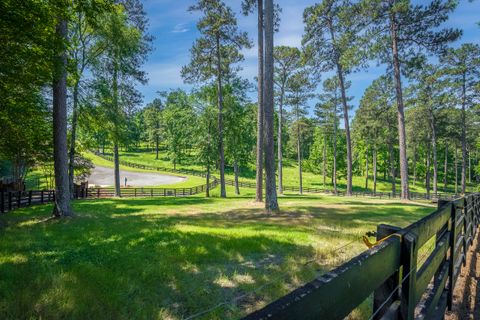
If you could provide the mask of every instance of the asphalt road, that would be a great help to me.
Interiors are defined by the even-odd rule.
[[[141,172],[137,172],[120,170],[120,181],[122,188],[125,184],[125,176],[127,179],[127,186],[136,186],[140,187],[145,186],[155,186],[171,184],[182,182],[187,179],[183,177],[155,173]],[[91,175],[87,179],[90,186],[110,186],[114,185],[114,173],[113,168],[111,168],[96,166],[92,171]]]

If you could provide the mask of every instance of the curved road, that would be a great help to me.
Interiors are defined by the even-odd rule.
[[[155,186],[178,183],[186,180],[186,178],[177,176],[155,173],[143,172],[139,172],[120,170],[120,181],[122,188],[125,183],[125,176],[127,179],[127,186]],[[114,169],[100,166],[96,166],[92,171],[90,176],[87,179],[90,186],[110,186],[114,185]]]

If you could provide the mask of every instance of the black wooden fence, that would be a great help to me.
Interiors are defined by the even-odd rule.
[[[466,264],[466,253],[472,243],[480,222],[480,194],[473,194],[450,202],[440,201],[438,210],[431,214],[403,229],[384,225],[378,227],[377,238],[382,240],[377,245],[326,274],[317,278],[265,307],[245,317],[244,320],[275,319],[342,319],[373,294],[373,311],[371,319],[443,319],[446,308],[452,308],[453,292],[462,264]],[[430,241],[434,241],[434,250],[429,252],[421,259],[419,255]]]
[[[55,192],[52,190],[31,190],[29,191],[0,191],[0,213],[5,213],[19,208],[48,203],[55,201]],[[207,184],[197,186],[185,188],[160,188],[162,187],[148,188],[143,187],[137,188],[121,188],[121,197],[180,197],[189,196],[206,192]],[[90,188],[76,189],[74,196],[75,199],[84,199],[109,198],[115,196],[115,188],[111,187],[102,188],[100,187],[92,187]],[[214,189],[219,183],[214,177],[209,184],[209,189]]]

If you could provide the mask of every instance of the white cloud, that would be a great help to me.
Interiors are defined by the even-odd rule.
[[[174,33],[183,33],[189,31],[189,28],[186,27],[186,24],[182,23],[175,25],[172,31]]]

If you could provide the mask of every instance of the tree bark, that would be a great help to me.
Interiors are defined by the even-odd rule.
[[[303,189],[302,170],[302,165],[301,146],[300,129],[300,125],[298,116],[298,112],[297,113],[297,157],[299,172],[299,190],[300,194],[303,194]],[[297,111],[298,111],[298,107],[297,106]]]
[[[390,13],[390,27],[392,42],[392,47],[393,63],[395,83],[396,90],[397,112],[398,123],[399,143],[400,172],[401,182],[401,200],[409,200],[408,175],[408,162],[406,150],[407,148],[406,138],[405,121],[403,98],[400,67],[400,63],[398,55],[397,32],[397,25],[394,13]]]
[[[336,161],[337,155],[337,125],[336,112],[335,113],[334,119],[333,138],[333,167],[332,178],[334,190],[334,194],[338,194],[337,183],[337,159]],[[336,111],[336,107],[335,110]]]
[[[413,150],[414,155],[413,164],[413,184],[414,188],[416,186],[417,178],[417,146],[415,143],[414,148],[414,152]]]
[[[114,122],[114,153],[114,176],[115,192],[115,196],[121,197],[120,181],[119,160],[119,142],[120,136],[118,130],[119,130],[118,125],[118,119],[120,111],[119,112],[118,95],[118,65],[115,61],[114,65],[113,76],[113,103],[117,117]]]
[[[207,165],[206,183],[206,196],[207,198],[210,197],[210,165]]]
[[[278,137],[277,138],[278,143],[277,149],[278,147],[278,190],[279,194],[283,194],[283,166],[282,143],[282,135],[283,113],[283,109],[284,89],[282,84],[282,86],[280,96],[279,106],[278,121],[278,134],[277,132]]]
[[[459,146],[455,145],[455,156],[454,160],[455,178],[455,193],[457,196],[458,192],[458,147]]]
[[[327,137],[325,133],[324,132],[324,137],[323,154],[323,187],[326,188],[326,170],[327,152],[326,154]]]
[[[394,152],[393,143],[390,139],[389,143],[389,147],[390,161],[389,159],[390,165],[391,179],[392,189],[392,193],[395,198],[396,192],[396,176],[395,169]]]
[[[265,137],[265,163],[266,185],[266,195],[265,208],[269,211],[278,211],[279,209],[277,198],[276,186],[275,167],[274,133],[274,88],[273,90],[274,62],[273,52],[274,46],[274,13],[273,0],[266,0],[265,4],[265,62],[264,85],[264,93]]]
[[[444,191],[446,194],[447,190],[447,184],[448,166],[448,144],[446,144],[445,147],[445,151],[444,168]]]
[[[239,184],[239,172],[237,160],[234,160],[234,173],[235,189],[235,193],[236,195],[240,195]]]
[[[264,146],[264,74],[264,50],[263,5],[263,0],[258,0],[258,51],[258,103],[257,122],[257,126],[256,171],[256,201],[259,202],[263,201],[263,182]]]
[[[118,142],[114,142],[114,169],[115,189],[115,196],[117,197],[121,197],[120,175],[119,164],[119,149]]]
[[[427,194],[428,195],[430,195],[430,174],[431,176],[430,167],[431,165],[430,160],[431,146],[428,142],[427,151],[425,162],[426,171],[425,178],[425,186]]]
[[[69,176],[70,196],[73,200],[74,194],[74,167],[75,151],[76,135],[76,131],[78,115],[78,101],[79,81],[76,81],[73,88],[73,97],[72,116],[71,139],[70,143],[69,160]]]
[[[467,156],[466,143],[466,77],[463,73],[462,86],[462,99],[461,120],[462,124],[461,133],[462,154],[461,183],[461,191],[464,195],[466,191],[466,160]]]
[[[369,174],[368,157],[368,149],[366,149],[365,160],[365,188],[368,192],[368,182]]]
[[[377,181],[377,152],[376,147],[374,147],[373,152],[373,194],[376,195]]]
[[[225,173],[224,145],[223,140],[223,96],[221,63],[220,42],[220,37],[217,33],[216,43],[217,65],[217,86],[218,94],[217,92],[218,104],[218,150],[219,154],[220,186],[221,188],[220,193],[220,197],[226,198]]]
[[[54,216],[58,217],[65,216],[73,216],[70,201],[70,192],[68,168],[67,126],[67,57],[65,43],[67,36],[67,21],[62,18],[60,18],[56,27],[56,38],[63,43],[55,59],[53,79],[53,118],[54,162],[55,184],[55,203],[53,211]]]
[[[159,158],[159,137],[157,132],[155,142],[156,157],[156,160],[160,159]]]
[[[434,195],[437,195],[438,191],[438,169],[437,150],[436,131],[435,118],[433,112],[430,108],[429,112],[430,120],[431,134],[431,138],[433,165],[433,191]]]

